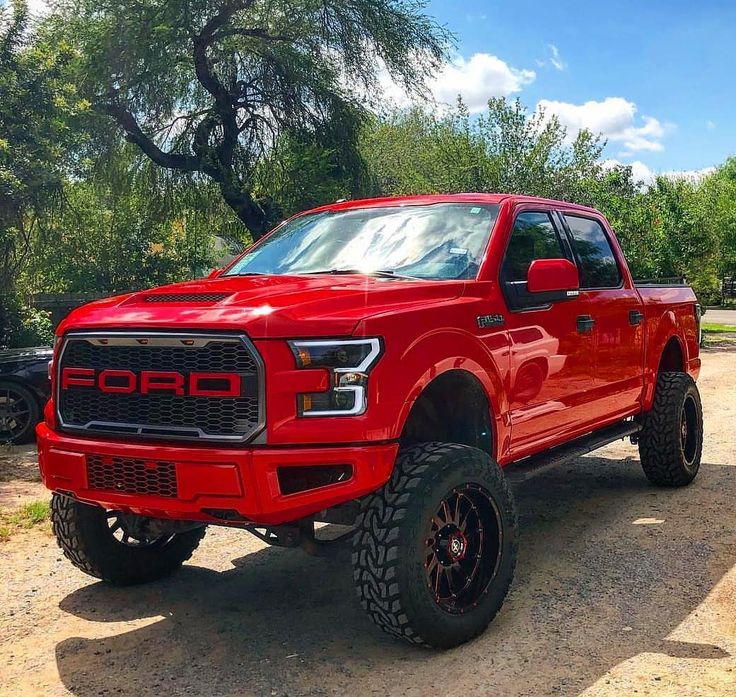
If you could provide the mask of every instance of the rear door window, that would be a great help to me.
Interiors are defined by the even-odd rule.
[[[580,289],[615,288],[621,286],[622,276],[611,246],[604,229],[597,220],[567,214],[563,215],[571,232],[573,249],[577,258],[580,271]]]

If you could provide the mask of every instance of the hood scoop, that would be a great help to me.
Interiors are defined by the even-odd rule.
[[[219,292],[211,292],[207,293],[197,292],[171,292],[169,293],[161,293],[145,295],[142,299],[144,303],[215,303],[220,302],[231,296],[233,293]]]

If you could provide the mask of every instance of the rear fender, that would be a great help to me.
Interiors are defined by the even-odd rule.
[[[647,339],[646,346],[645,385],[643,404],[644,411],[648,411],[652,407],[660,362],[666,346],[673,337],[677,342],[682,353],[685,369],[688,364],[688,354],[686,344],[680,335],[674,310],[668,310],[654,322],[648,322],[649,327],[657,327],[652,335]]]

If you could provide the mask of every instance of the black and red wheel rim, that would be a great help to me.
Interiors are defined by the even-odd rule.
[[[16,390],[11,386],[3,386],[0,390],[0,442],[12,442],[27,431],[32,415],[32,406],[21,392]]]
[[[462,614],[475,608],[489,591],[501,562],[503,547],[503,525],[498,508],[493,498],[483,487],[471,482],[451,490],[443,499],[430,521],[426,542],[425,571],[428,588],[438,606],[450,614]]]

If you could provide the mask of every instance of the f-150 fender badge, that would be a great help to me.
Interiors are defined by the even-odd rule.
[[[490,315],[477,316],[477,323],[479,328],[483,328],[503,326],[505,323],[505,319],[503,315],[499,314],[490,314]]]

